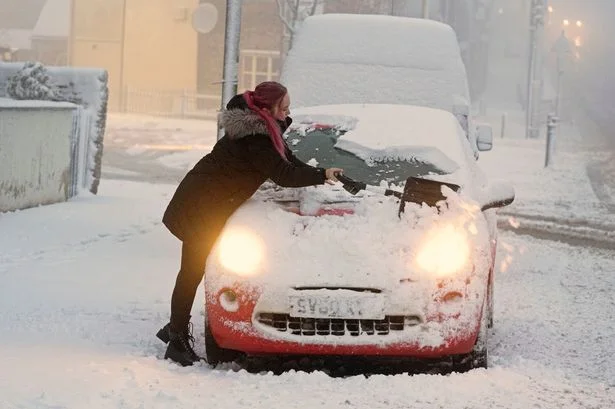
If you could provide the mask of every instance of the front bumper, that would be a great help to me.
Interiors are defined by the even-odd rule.
[[[262,297],[261,290],[243,285],[223,288],[206,293],[206,305],[209,328],[219,347],[243,352],[252,355],[341,355],[364,356],[389,356],[415,358],[438,358],[471,352],[476,342],[480,326],[484,297],[474,293],[461,295],[454,306],[446,305],[444,301],[431,298],[428,303],[400,305],[394,302],[397,297],[393,293],[389,297],[392,301],[387,308],[387,315],[384,320],[316,320],[292,318],[282,306],[284,295]],[[232,311],[220,301],[220,295],[230,289],[237,295],[237,309]]]

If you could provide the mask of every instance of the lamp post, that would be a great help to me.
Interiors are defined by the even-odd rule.
[[[239,53],[239,48],[241,25],[242,0],[227,0],[226,5],[225,45],[224,48],[224,63],[223,72],[222,91],[221,110],[225,109],[226,105],[235,94],[237,94]],[[218,132],[217,139],[223,138],[224,131],[218,122]]]
[[[539,104],[536,104],[536,97],[540,102],[542,91],[542,52],[542,41],[544,28],[545,12],[547,4],[547,0],[531,0],[530,17],[530,39],[528,64],[527,83],[526,118],[526,138],[537,138],[539,130],[536,121],[536,112]]]
[[[551,51],[556,53],[557,84],[556,89],[555,116],[559,118],[561,117],[560,108],[561,110],[561,103],[562,85],[564,72],[565,60],[570,55],[572,50],[569,41],[566,36],[564,30],[562,30],[561,35],[555,43]]]

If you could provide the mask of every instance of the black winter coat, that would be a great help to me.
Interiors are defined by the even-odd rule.
[[[215,145],[210,153],[203,157],[187,174],[179,185],[164,214],[163,223],[181,241],[195,243],[206,241],[211,243],[216,239],[230,216],[268,179],[283,187],[301,187],[325,184],[325,169],[310,166],[295,157],[287,146],[286,151],[288,161],[284,160],[279,154],[271,141],[264,121],[255,113],[248,108],[241,95],[236,95],[227,105],[227,109],[222,112],[221,122],[226,134]],[[283,132],[292,122],[289,117],[286,122],[280,124]]]

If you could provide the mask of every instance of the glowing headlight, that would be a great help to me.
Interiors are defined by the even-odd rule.
[[[248,276],[257,273],[262,263],[264,256],[264,243],[258,235],[248,229],[240,228],[230,228],[225,231],[220,239],[218,250],[218,257],[221,264],[224,268],[242,276]]]
[[[467,235],[464,230],[448,224],[447,226],[435,228],[427,234],[422,245],[417,253],[416,262],[419,268],[424,271],[437,277],[443,277],[452,275],[460,271],[468,265],[470,254],[470,247]]]

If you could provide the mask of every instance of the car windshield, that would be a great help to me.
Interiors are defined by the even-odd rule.
[[[371,164],[352,153],[335,147],[336,141],[346,132],[331,128],[322,128],[308,131],[304,136],[295,130],[289,131],[287,139],[290,148],[298,158],[305,162],[315,159],[320,167],[328,168],[333,167],[343,168],[346,175],[354,179],[377,186],[381,181],[401,185],[410,176],[418,177],[429,175],[443,175],[449,173],[426,160],[418,153],[411,160],[393,159],[388,159],[384,161],[377,161]]]

